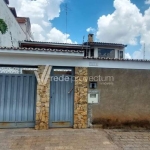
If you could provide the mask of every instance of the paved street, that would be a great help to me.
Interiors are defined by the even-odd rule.
[[[150,130],[133,130],[135,131],[131,130],[105,130],[105,132],[107,132],[113,143],[117,145],[117,146],[121,148],[119,149],[128,150],[150,150]]]
[[[115,130],[111,130],[89,129],[84,129],[80,130],[76,129],[51,129],[47,131],[46,130],[42,131],[37,131],[33,129],[0,129],[0,150],[150,150],[150,131],[135,131]]]

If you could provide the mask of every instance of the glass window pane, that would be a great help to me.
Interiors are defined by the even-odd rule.
[[[103,49],[99,48],[98,51],[98,57],[110,58],[114,58],[115,56],[115,50],[113,49]]]

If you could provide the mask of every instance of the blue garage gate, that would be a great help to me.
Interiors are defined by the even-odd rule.
[[[36,106],[35,108],[36,102],[36,79],[34,73],[33,75],[25,74],[0,74],[0,128],[7,128],[26,127],[34,127],[35,123],[35,112]]]

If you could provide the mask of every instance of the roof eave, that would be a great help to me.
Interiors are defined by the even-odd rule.
[[[52,47],[61,47],[68,48],[66,47],[71,48],[84,49],[89,47],[91,46],[87,46],[82,44],[77,44],[63,43],[58,43],[48,42],[44,42],[30,41],[19,41],[19,45],[22,47],[23,46],[30,46],[28,47],[37,46]]]
[[[84,45],[94,46],[98,46],[109,47],[118,47],[123,48],[127,47],[127,45],[115,43],[110,43],[96,42],[85,42]]]

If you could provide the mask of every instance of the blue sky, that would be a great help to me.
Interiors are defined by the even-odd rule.
[[[97,27],[97,21],[100,16],[105,15],[106,15],[113,12],[114,10],[113,4],[113,0],[84,0],[80,1],[72,0],[67,0],[69,1],[64,1],[67,3],[68,7],[68,32],[71,36],[71,38],[73,41],[77,41],[78,43],[82,43],[83,39],[83,36],[85,36],[85,40],[87,40],[87,36],[88,34],[85,30],[89,27],[93,27],[95,30]],[[66,32],[66,17],[65,8],[65,4],[62,4],[61,7],[62,13],[61,11],[60,16],[59,18],[55,18],[52,22],[54,26],[55,26],[59,29],[64,32]]]
[[[87,41],[87,37],[88,33],[94,33],[95,37],[95,41],[105,42],[109,42],[127,44],[128,46],[126,49],[126,58],[143,58],[143,45],[145,42],[146,50],[146,58],[150,60],[150,40],[150,0],[80,0],[38,0],[34,1],[28,0],[11,0],[9,5],[16,7],[17,12],[19,16],[29,16],[32,24],[32,30],[35,40],[41,41],[60,42],[66,42],[66,18],[65,5],[67,2],[68,8],[68,14],[67,16],[68,20],[67,27],[68,25],[67,40],[68,43],[83,43],[83,36],[85,36],[84,41]]]
[[[89,27],[93,27],[95,30],[97,27],[97,21],[99,17],[105,14],[107,15],[108,14],[113,12],[114,11],[113,4],[113,0],[94,0],[94,3],[93,0],[81,0],[83,1],[69,0],[71,1],[66,1],[66,2],[68,6],[68,32],[71,36],[71,38],[73,41],[77,41],[78,43],[82,43],[83,39],[83,36],[85,36],[85,40],[87,40],[87,34],[86,29]],[[53,20],[52,23],[59,29],[64,32],[66,32],[66,19],[65,4],[62,4],[61,7],[62,12],[60,13],[60,17]],[[101,6],[102,5],[104,6]]]
[[[84,0],[80,1],[72,0],[66,0],[65,3],[67,4],[68,8],[68,16],[67,14],[68,22],[67,24],[68,28],[67,29],[69,34],[71,35],[70,37],[73,41],[77,41],[77,43],[82,43],[83,39],[83,36],[85,36],[85,41],[87,40],[87,36],[88,34],[86,30],[89,27],[91,27],[95,29],[96,31],[97,27],[97,20],[98,20],[100,16],[105,15],[112,14],[115,10],[114,5],[113,7],[114,0]],[[65,33],[66,31],[66,15],[65,6],[64,2],[61,6],[61,10],[60,17],[58,18],[56,18],[52,21],[53,25],[57,27],[57,28]],[[146,11],[149,7],[149,5],[146,5],[144,0],[131,0],[131,2],[137,6],[142,14],[144,15],[145,9]],[[133,51],[139,50],[141,47],[140,41],[140,37],[137,38],[138,42],[137,44],[133,46],[127,43],[128,45],[128,47],[126,49],[126,53],[128,53],[131,55],[135,52]],[[95,41],[100,41],[96,39],[95,37]]]

